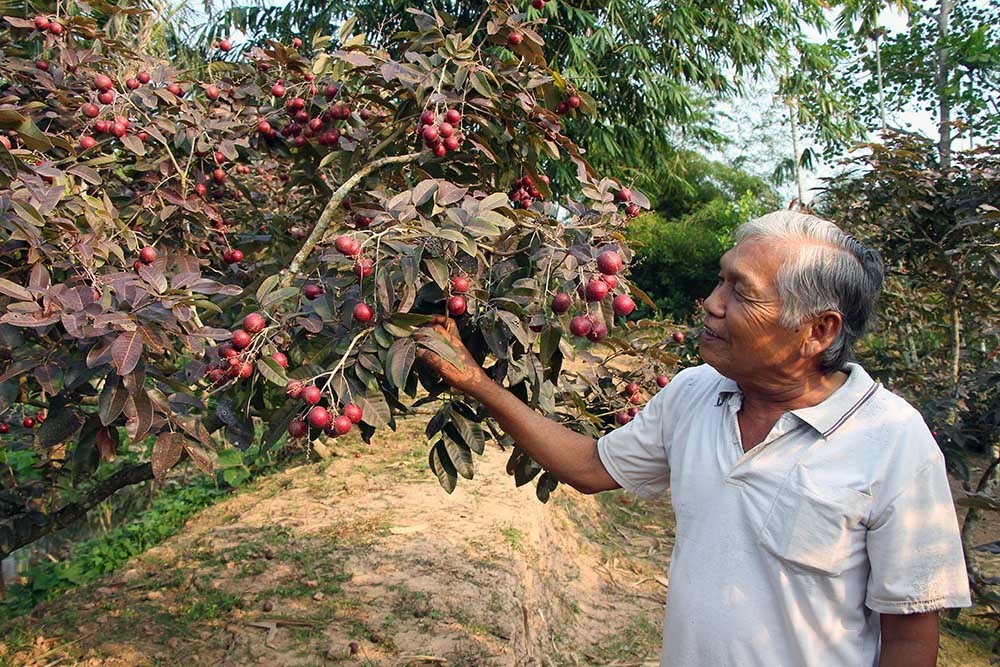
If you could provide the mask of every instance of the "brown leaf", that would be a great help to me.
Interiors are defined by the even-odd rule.
[[[118,442],[117,429],[113,427],[103,427],[97,430],[96,442],[99,454],[102,461],[114,461]]]
[[[111,353],[119,375],[127,375],[134,370],[141,356],[143,345],[143,337],[139,331],[133,331],[120,334],[111,346]]]
[[[197,467],[206,474],[211,475],[214,473],[214,463],[209,453],[199,447],[185,441],[184,447],[190,457]]]
[[[164,482],[167,471],[177,464],[184,451],[185,438],[183,434],[175,432],[164,432],[158,436],[152,451],[151,462],[154,477],[160,484]]]
[[[126,431],[134,444],[141,440],[148,432],[153,422],[154,406],[144,390],[140,390],[137,394],[131,396],[130,400],[126,402],[125,411],[128,416],[126,424]]]

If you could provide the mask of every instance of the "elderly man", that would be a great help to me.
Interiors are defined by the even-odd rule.
[[[785,210],[751,221],[736,230],[736,246],[723,256],[718,284],[706,301],[700,352],[706,364],[682,371],[631,423],[595,441],[542,416],[488,378],[462,346],[452,323],[439,319],[437,326],[465,359],[461,370],[427,351],[420,357],[456,389],[478,399],[519,446],[559,479],[587,494],[623,487],[648,499],[671,489],[678,534],[671,560],[661,664],[668,667],[834,666],[930,667],[937,661],[938,610],[971,604],[954,509],[941,453],[918,412],[849,361],[852,347],[871,319],[884,276],[880,256],[825,220]]]

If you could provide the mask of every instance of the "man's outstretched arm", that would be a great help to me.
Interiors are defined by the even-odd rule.
[[[881,634],[881,644],[880,667],[935,667],[937,659],[939,632],[939,613],[933,612],[906,614],[880,614]]]
[[[437,315],[430,324],[450,345],[463,361],[463,368],[458,368],[430,350],[420,348],[417,353],[422,362],[437,373],[452,387],[479,401],[507,434],[542,467],[561,481],[584,493],[592,493],[619,488],[600,460],[595,439],[579,434],[536,412],[511,393],[492,380],[476,362],[461,341],[454,321]]]

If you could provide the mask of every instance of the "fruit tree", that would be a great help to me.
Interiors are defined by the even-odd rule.
[[[0,34],[0,241],[0,414],[0,556],[66,524],[122,486],[163,476],[183,458],[233,484],[243,468],[225,466],[234,456],[257,456],[358,430],[365,440],[419,403],[436,409],[427,426],[430,466],[446,490],[473,474],[473,458],[490,438],[509,446],[480,408],[413,363],[418,343],[453,359],[442,339],[411,337],[433,314],[448,313],[457,320],[466,343],[491,376],[538,409],[594,435],[629,420],[646,398],[664,384],[680,343],[661,323],[627,320],[642,293],[627,278],[630,254],[621,229],[649,203],[640,191],[597,174],[564,131],[579,115],[596,113],[592,101],[545,67],[540,38],[521,7],[498,0],[475,25],[457,25],[449,17],[412,10],[418,28],[374,49],[346,23],[336,35],[253,47],[241,62],[215,60],[197,77],[105,37],[88,14],[5,17]],[[513,446],[508,469],[521,485],[537,477],[537,496],[545,500],[558,482]],[[575,166],[578,188],[557,197],[550,189],[545,167],[564,161]],[[589,363],[562,367],[574,355]]]

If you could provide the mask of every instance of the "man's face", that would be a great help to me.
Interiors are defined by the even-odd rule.
[[[705,327],[700,340],[700,352],[703,359],[722,374],[738,382],[753,382],[766,379],[768,375],[781,375],[789,371],[800,361],[804,334],[788,330],[779,324],[781,303],[776,284],[777,274],[784,261],[798,246],[752,239],[738,245],[723,255],[718,285],[704,303]]]

